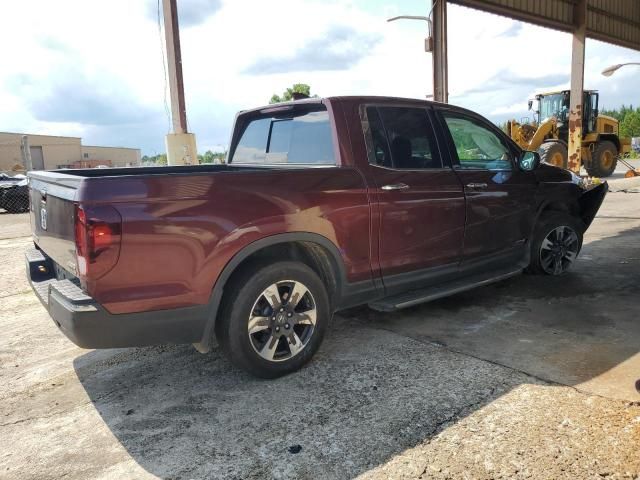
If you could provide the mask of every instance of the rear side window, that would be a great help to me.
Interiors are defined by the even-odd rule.
[[[327,110],[313,111],[308,111],[301,112],[292,112],[284,116],[255,118],[247,124],[235,148],[230,162],[238,164],[296,164],[335,165],[335,161],[329,117]]]
[[[442,168],[442,162],[440,156],[434,148],[434,142],[431,127],[426,109],[407,107],[376,107],[370,106],[366,108],[369,129],[365,128],[369,150],[370,163],[381,166],[400,169],[419,169]]]

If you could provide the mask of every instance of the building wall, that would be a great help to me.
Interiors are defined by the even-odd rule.
[[[44,168],[48,170],[67,167],[76,168],[84,168],[104,165],[116,167],[125,166],[136,166],[141,164],[141,153],[139,149],[112,147],[82,146],[80,137],[65,137],[27,134],[30,147],[41,147],[44,160]],[[0,133],[0,171],[24,171],[20,146],[23,134],[13,133]]]
[[[115,167],[136,166],[140,165],[141,161],[141,153],[139,149],[112,147],[86,146],[82,146],[82,161],[99,162],[102,164]]]
[[[43,155],[45,169],[54,169],[61,165],[65,165],[78,160],[81,158],[81,147],[80,138],[72,137],[64,137],[37,135],[27,135],[30,147],[41,147]],[[0,133],[0,171],[16,171],[23,170],[21,151],[20,147],[22,134],[4,133]]]

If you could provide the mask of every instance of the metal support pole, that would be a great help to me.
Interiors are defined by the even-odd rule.
[[[163,0],[163,11],[167,58],[167,71],[170,95],[173,133],[167,135],[165,139],[167,154],[167,164],[172,165],[189,165],[198,163],[197,151],[195,135],[188,133],[182,67],[177,6],[176,0]]]
[[[21,137],[21,146],[20,144],[21,151],[22,163],[26,171],[31,171],[33,168],[31,155],[29,142],[27,134]]]
[[[179,32],[177,8],[176,0],[163,0],[163,11],[167,58],[168,76],[173,129],[173,133],[187,133],[186,113],[182,67]]]
[[[433,52],[432,56],[433,68],[433,78],[434,100],[443,103],[448,103],[448,65],[447,42],[447,0],[433,0],[434,2],[432,9],[433,21]]]
[[[577,0],[574,9],[574,27],[572,45],[571,80],[570,89],[569,126],[568,147],[568,168],[575,173],[579,173],[582,161],[582,145],[584,86],[584,71],[585,49],[586,29],[587,7],[587,0]]]

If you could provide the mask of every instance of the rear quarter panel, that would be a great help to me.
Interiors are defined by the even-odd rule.
[[[207,303],[216,280],[224,267],[237,253],[254,241],[280,233],[309,232],[324,236],[338,247],[343,259],[348,281],[353,282],[370,279],[369,205],[364,181],[356,169],[348,167],[253,170],[196,175],[169,175],[92,179],[90,187],[81,192],[81,203],[107,203],[115,207],[123,218],[123,231],[120,257],[114,269],[98,280],[87,285],[87,291],[112,313],[120,313],[172,308]]]

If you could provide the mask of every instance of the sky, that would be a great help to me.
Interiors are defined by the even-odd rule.
[[[236,111],[263,105],[275,94],[296,83],[307,83],[319,96],[346,95],[388,95],[423,99],[432,92],[431,55],[423,51],[426,23],[417,21],[386,22],[387,18],[400,14],[427,15],[430,0],[178,0],[188,126],[197,137],[198,151],[226,149]],[[77,136],[82,137],[84,144],[141,148],[143,154],[152,155],[164,152],[164,136],[171,129],[163,61],[164,37],[159,29],[157,0],[23,0],[3,3],[0,25],[0,44],[4,45],[0,81],[0,131]],[[529,116],[526,101],[539,91],[569,87],[571,35],[449,4],[449,102],[477,111],[496,122]],[[609,78],[599,74],[607,65],[640,60],[640,53],[588,39],[586,49],[585,88],[600,90],[600,109],[629,104],[640,105],[639,72],[636,67],[625,67]]]

